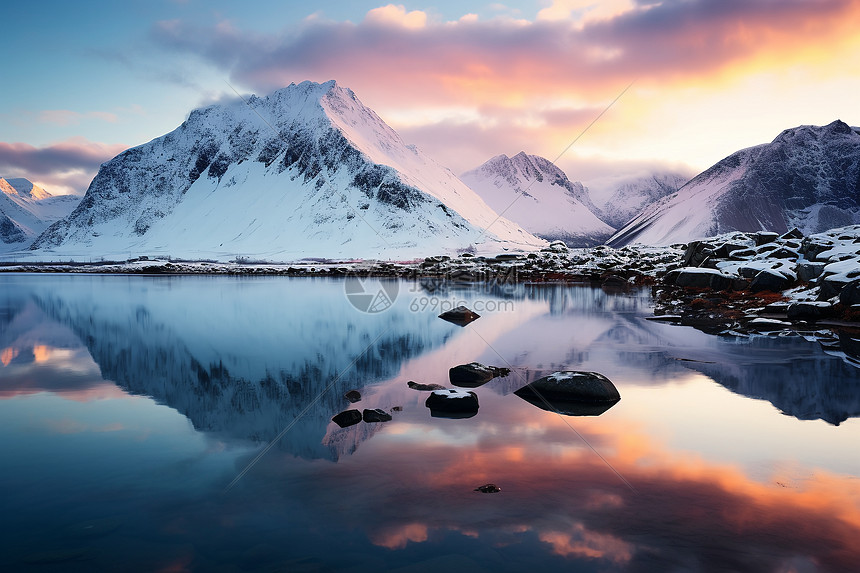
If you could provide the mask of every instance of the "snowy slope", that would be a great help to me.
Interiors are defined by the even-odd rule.
[[[11,188],[19,196],[34,200],[40,200],[54,196],[41,187],[24,178],[0,178],[0,189],[5,193],[10,194],[8,188]]]
[[[563,172],[551,162],[541,157],[520,152],[512,158],[505,155],[496,156],[477,168],[462,174],[460,178],[497,212],[504,212],[504,216],[517,223],[530,232],[549,240],[563,239],[568,245],[578,247],[600,244],[613,233],[614,229],[598,218],[592,211],[587,190],[578,182],[571,182]]]
[[[175,131],[123,153],[102,165],[81,204],[68,219],[53,226],[33,244],[41,258],[152,255],[225,260],[239,257],[283,261],[312,257],[345,258],[406,258],[466,248],[477,242],[479,251],[538,247],[545,243],[494,212],[449,171],[406,143],[373,112],[360,103],[353,93],[332,81],[322,84],[306,82],[279,90],[266,97],[198,109]]]
[[[628,222],[641,213],[643,209],[655,201],[676,192],[691,178],[687,175],[670,172],[661,172],[625,180],[614,185],[612,190],[601,199],[594,199],[596,207],[595,213],[604,221],[616,229],[620,229]]]
[[[860,222],[860,131],[838,120],[826,126],[802,126],[782,132],[773,142],[738,151],[694,178],[676,193],[654,203],[612,237],[608,243],[616,247],[634,242],[657,245],[685,242],[732,231],[752,231],[765,230],[783,232],[795,226],[807,234]]]
[[[81,197],[68,195],[54,196],[40,187],[23,178],[9,179],[0,178],[0,253],[24,249],[46,229],[52,224],[69,215],[80,201]]]

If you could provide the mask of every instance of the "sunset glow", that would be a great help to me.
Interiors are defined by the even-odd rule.
[[[0,142],[0,170],[27,177],[51,189],[83,192],[98,163],[124,147],[136,145],[174,129],[192,107],[235,95],[230,87],[263,95],[292,82],[338,80],[404,136],[459,174],[502,152],[511,156],[522,150],[554,159],[627,85],[634,85],[558,163],[574,179],[588,181],[665,166],[697,173],[738,149],[770,141],[784,129],[802,124],[826,124],[838,118],[852,125],[860,124],[853,95],[860,89],[860,43],[855,24],[860,18],[858,0],[817,0],[806,2],[721,2],[710,0],[653,2],[557,0],[487,5],[476,3],[331,5],[313,13],[272,4],[254,15],[217,2],[201,11],[184,2],[149,8],[144,17],[128,19],[113,7],[105,7],[105,19],[116,21],[123,38],[147,47],[150,57],[109,37],[96,48],[60,56],[64,65],[90,70],[86,93],[100,92],[94,99],[63,90],[30,98],[28,92],[12,90],[0,115],[5,141]],[[36,50],[24,58],[40,70],[62,64],[45,60],[49,52]],[[152,74],[153,58],[164,58],[175,69]],[[5,36],[6,43],[28,33],[25,25]],[[104,65],[106,52],[112,53],[110,78]]]

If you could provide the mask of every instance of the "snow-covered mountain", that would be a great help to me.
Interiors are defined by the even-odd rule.
[[[126,151],[102,165],[79,207],[65,220],[49,228],[32,246],[44,258],[95,256],[166,255],[195,259],[229,259],[237,257],[283,261],[312,257],[345,258],[406,258],[466,248],[477,243],[477,250],[539,247],[545,243],[496,213],[452,173],[403,140],[349,90],[332,81],[322,84],[307,82],[283,88],[266,97],[195,109],[184,123],[171,133]]]
[[[783,232],[795,226],[807,234],[860,222],[860,130],[838,120],[826,126],[802,126],[784,131],[770,143],[741,150],[724,159],[691,180],[676,193],[652,204],[611,238],[607,244],[618,246],[635,242],[654,245],[679,243],[732,231],[750,231],[765,230]]]
[[[33,200],[40,200],[54,196],[44,189],[25,178],[0,178],[0,190],[9,195],[14,195]]]
[[[640,176],[618,182],[613,187],[611,192],[599,199],[592,195],[596,208],[595,214],[601,219],[616,229],[620,229],[628,222],[641,213],[643,209],[655,201],[678,191],[686,182],[690,180],[690,176],[672,172],[658,172],[644,176]]]
[[[462,174],[460,178],[497,212],[503,212],[505,216],[535,235],[550,240],[562,240],[571,246],[580,247],[600,244],[613,233],[614,229],[596,216],[587,190],[580,182],[571,182],[563,171],[545,158],[520,152],[513,157],[498,155],[475,169]]]
[[[50,225],[69,215],[81,200],[81,196],[67,195],[55,196],[24,178],[0,178],[0,253],[24,249]]]

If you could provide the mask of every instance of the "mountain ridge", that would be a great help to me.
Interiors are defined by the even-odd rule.
[[[595,208],[587,189],[579,182],[572,182],[563,171],[552,162],[540,156],[527,154],[522,151],[512,157],[502,154],[495,156],[476,168],[461,174],[460,178],[494,209],[501,212],[534,234],[548,240],[562,240],[572,247],[585,247],[600,244],[615,231],[595,214]]]
[[[262,98],[255,96],[227,104],[217,104],[193,110],[179,127],[167,134],[122,153],[102,165],[78,208],[66,219],[47,229],[31,246],[45,256],[168,254],[188,258],[221,260],[241,256],[271,260],[297,260],[304,257],[363,258],[414,256],[463,249],[539,248],[545,243],[498,215],[451,173],[413,146],[409,146],[351,91],[332,81],[321,84],[306,82],[285,87]]]
[[[804,125],[784,130],[771,142],[739,150],[697,175],[675,193],[653,203],[606,242],[613,247],[637,242],[654,245],[680,243],[733,231],[753,232],[758,230],[784,232],[796,226],[806,235],[860,222],[860,128],[853,128],[839,120],[824,126]]]

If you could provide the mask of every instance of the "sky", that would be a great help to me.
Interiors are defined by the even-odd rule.
[[[264,95],[293,82],[338,80],[403,136],[458,174],[500,154],[533,153],[555,161],[574,180],[581,180],[598,192],[623,179],[664,169],[694,175],[738,149],[771,141],[784,129],[803,124],[825,125],[836,119],[860,126],[860,30],[860,0],[539,0],[499,3],[464,0],[432,0],[398,4],[334,1],[313,4],[287,1],[165,0],[114,2],[96,0],[80,3],[42,1],[6,3],[0,44],[4,73],[0,98],[0,176],[29,178],[54,193],[84,193],[100,164],[128,147],[139,145],[177,128],[193,108],[235,97],[235,93]]]

